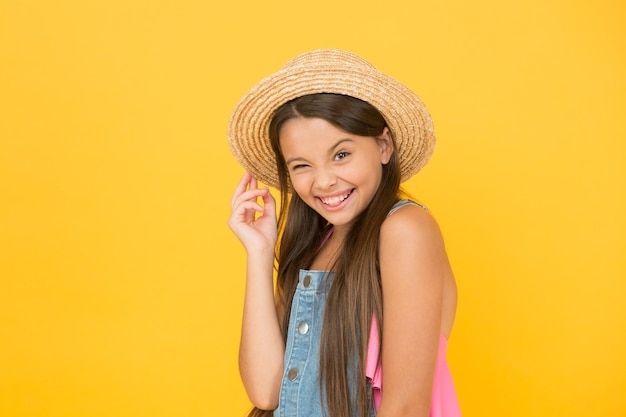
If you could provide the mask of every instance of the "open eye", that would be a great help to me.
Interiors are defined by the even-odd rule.
[[[350,153],[346,151],[339,151],[335,156],[335,160],[341,160],[347,157]]]

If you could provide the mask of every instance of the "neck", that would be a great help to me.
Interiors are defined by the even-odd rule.
[[[318,270],[332,270],[335,263],[341,251],[346,231],[341,228],[338,230],[334,226],[330,231],[328,235],[321,244],[318,252],[311,266],[311,269]]]
[[[332,231],[332,239],[341,242],[343,242],[349,231],[350,227],[348,225],[344,225],[342,226],[333,226]]]

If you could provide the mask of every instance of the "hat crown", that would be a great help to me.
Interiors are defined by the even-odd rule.
[[[347,51],[332,49],[319,49],[317,50],[309,51],[295,57],[290,60],[283,66],[283,70],[298,67],[324,66],[329,67],[336,67],[347,66],[353,68],[361,67],[362,69],[377,70],[374,66],[366,60],[361,57]]]
[[[431,118],[423,103],[408,87],[378,70],[366,60],[350,52],[333,49],[319,49],[296,56],[278,71],[262,80],[244,95],[231,114],[228,130],[228,139],[232,152],[244,168],[263,183],[275,187],[279,187],[276,158],[269,135],[269,125],[276,109],[295,98],[307,95],[326,93],[351,96],[366,102],[376,108],[384,118],[392,134],[400,161],[401,181],[405,181],[419,171],[430,159],[436,142]]]

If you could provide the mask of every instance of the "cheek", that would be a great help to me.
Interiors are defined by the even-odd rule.
[[[379,180],[382,175],[382,164],[370,161],[364,161],[359,164],[352,165],[344,170],[341,174],[343,178],[348,179],[353,182],[364,183],[370,182],[373,179]]]
[[[310,188],[310,181],[307,175],[295,175],[290,177],[291,184],[293,189],[301,198],[304,197],[307,192]]]
[[[368,167],[364,169],[359,172],[359,181],[365,188],[370,189],[373,193],[379,188],[381,182],[382,176],[382,165],[374,165]]]

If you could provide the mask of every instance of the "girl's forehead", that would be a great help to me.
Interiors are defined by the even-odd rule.
[[[344,135],[348,133],[329,122],[321,118],[307,118],[299,117],[288,120],[284,123],[280,131],[280,139],[286,136],[293,137],[299,137],[309,135],[324,136],[322,137],[331,136]]]
[[[322,155],[326,155],[337,149],[344,147],[352,147],[350,148],[365,146],[375,142],[372,138],[351,134],[339,129],[327,121],[320,119],[294,119],[287,124],[286,123],[281,130],[279,137],[280,145],[283,156],[287,159],[294,156]]]

